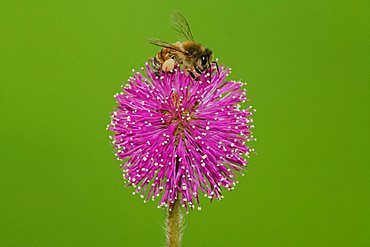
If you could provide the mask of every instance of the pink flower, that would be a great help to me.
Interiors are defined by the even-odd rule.
[[[244,157],[254,150],[246,146],[244,142],[254,140],[251,135],[252,121],[251,116],[253,111],[250,106],[246,109],[241,109],[240,103],[246,101],[245,90],[241,89],[243,83],[225,80],[230,72],[230,68],[220,68],[219,72],[214,70],[210,73],[204,73],[196,80],[192,79],[187,73],[178,67],[172,72],[164,72],[157,76],[147,63],[142,73],[137,72],[128,80],[129,84],[124,87],[122,92],[115,95],[118,105],[116,110],[113,114],[109,130],[116,132],[112,137],[114,146],[117,150],[116,157],[122,161],[123,176],[129,185],[136,188],[134,193],[139,193],[145,202],[160,196],[159,206],[172,206],[176,198],[180,199],[183,206],[200,209],[199,194],[203,194],[210,199],[222,199],[222,188],[229,190],[233,189],[236,183],[235,173],[244,171],[248,163]]]

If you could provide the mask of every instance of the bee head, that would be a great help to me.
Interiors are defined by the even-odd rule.
[[[204,52],[200,55],[198,62],[198,67],[203,71],[209,70],[211,67],[211,62],[210,62],[212,58],[212,51],[207,48],[206,48]]]

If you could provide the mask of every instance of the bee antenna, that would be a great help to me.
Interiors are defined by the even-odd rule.
[[[216,66],[218,74],[220,74],[219,67],[217,61],[217,60],[211,62],[217,65]]]

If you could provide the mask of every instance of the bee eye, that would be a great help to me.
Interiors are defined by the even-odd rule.
[[[203,55],[202,57],[201,55],[201,62],[202,66],[204,66],[208,63],[207,58],[207,57]]]

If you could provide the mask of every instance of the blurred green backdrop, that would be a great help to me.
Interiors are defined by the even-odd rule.
[[[241,178],[236,191],[224,193],[225,197],[222,201],[210,204],[203,199],[203,210],[190,213],[185,219],[183,246],[369,246],[370,213],[369,106],[370,91],[369,56],[369,1],[295,1],[291,0],[249,1],[172,1],[167,3],[158,1],[6,1],[1,4],[0,15],[0,81],[1,122],[0,159],[0,246],[12,247],[105,246],[163,246],[164,238],[163,229],[164,211],[156,208],[156,203],[143,203],[139,197],[131,195],[132,189],[123,187],[120,170],[105,129],[115,102],[112,95],[120,90],[121,81],[127,81],[132,69],[141,67],[146,59],[153,56],[159,48],[147,44],[147,38],[156,37],[173,42],[176,37],[170,26],[169,15],[174,10],[179,10],[189,19],[195,38],[212,49],[221,62],[233,67],[232,79],[241,79],[247,82],[252,105],[257,109],[254,134],[259,140],[252,145],[258,152],[252,156],[247,176]]]

